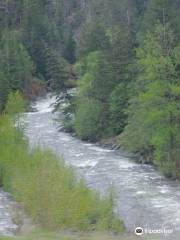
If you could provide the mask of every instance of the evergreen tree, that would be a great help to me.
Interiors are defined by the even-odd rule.
[[[54,51],[50,49],[47,48],[43,51],[45,51],[45,74],[48,80],[49,80],[49,84],[53,90],[58,92],[63,91],[65,90],[67,83],[67,82],[69,75],[69,66],[68,62],[59,55]]]
[[[4,31],[4,33],[0,43],[0,98],[0,110],[2,110],[7,99],[8,94],[13,90],[18,90],[22,91],[28,86],[29,82],[32,78],[32,74],[34,70],[34,66],[27,52],[21,43],[19,43],[18,34],[16,31]]]
[[[123,113],[127,106],[128,98],[128,90],[132,75],[130,69],[133,55],[132,52],[133,41],[131,41],[130,35],[131,35],[126,25],[122,24],[106,28],[97,28],[98,24],[93,26],[98,30],[92,34],[89,33],[90,38],[82,38],[85,45],[81,44],[80,53],[83,62],[82,67],[83,70],[79,85],[80,97],[83,101],[83,96],[93,100],[98,100],[102,110],[99,120],[100,126],[98,136],[110,136],[118,134],[122,131],[126,123],[127,114]],[[103,42],[99,39],[104,38]],[[78,110],[78,103],[77,108]]]
[[[78,99],[76,107],[76,119],[80,119],[79,113],[82,117],[81,124],[82,122],[81,128],[83,129],[86,123],[85,119],[83,121],[83,116],[86,118],[88,116],[80,114],[84,111],[82,109],[83,107],[88,109],[88,115],[92,114],[93,115],[98,115],[98,118],[94,117],[98,123],[98,130],[94,136],[94,139],[103,135],[107,128],[108,118],[109,118],[108,113],[109,108],[108,103],[109,92],[112,88],[113,82],[110,75],[111,71],[107,61],[106,60],[103,53],[101,51],[91,52],[86,58],[83,62],[81,68],[85,68],[82,75],[78,82],[79,92]],[[88,103],[93,103],[97,102],[99,107],[97,113],[94,111],[93,107],[88,107]],[[89,129],[88,134],[92,135]],[[101,109],[101,114],[99,114],[99,109]],[[90,112],[92,109],[92,113]],[[83,103],[86,102],[86,104]],[[81,109],[81,111],[78,110]],[[80,130],[77,131],[80,132]]]
[[[176,35],[177,41],[179,41],[180,37],[180,10],[178,1],[174,0],[173,1],[169,0],[151,0],[147,1],[147,8],[144,14],[141,25],[142,25],[141,36],[143,36],[145,32],[146,35],[147,30],[153,30],[153,29],[157,23],[158,22],[163,25],[167,23],[170,23],[172,29]]]
[[[110,64],[112,69],[111,72],[113,82],[113,86],[112,90],[109,95],[109,103],[110,107],[109,112],[110,117],[109,118],[109,134],[114,135],[120,134],[123,130],[125,125],[126,125],[127,115],[125,111],[128,105],[128,101],[130,96],[130,88],[132,79],[134,76],[132,64],[133,58],[133,51],[132,53],[133,46],[133,42],[130,37],[131,35],[129,31],[127,26],[122,25],[120,26],[113,26],[109,28],[107,32],[109,39],[110,43],[110,47],[108,53],[109,64]]]
[[[143,152],[150,152],[154,154],[153,157],[154,163],[158,165],[167,175],[175,176],[179,168],[179,151],[180,147],[179,120],[179,81],[180,77],[177,66],[179,66],[179,55],[177,58],[177,48],[174,42],[174,36],[168,24],[164,25],[158,25],[153,33],[148,34],[142,46],[137,50],[138,62],[140,69],[139,77],[137,83],[137,94],[133,100],[131,100],[131,105],[129,109],[129,123],[127,126],[123,135],[125,144],[129,148],[134,151]]]

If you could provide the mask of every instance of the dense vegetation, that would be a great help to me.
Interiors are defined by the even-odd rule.
[[[142,154],[145,161],[152,162],[156,165],[168,176],[176,177],[180,175],[180,161],[179,157],[180,141],[180,47],[180,6],[179,1],[161,0],[126,1],[108,0],[98,1],[87,1],[83,17],[84,21],[80,26],[81,31],[79,37],[76,50],[77,62],[75,66],[78,77],[78,93],[74,110],[75,116],[73,126],[78,136],[83,139],[95,141],[104,138],[120,135],[118,144],[122,147],[134,152]]]
[[[77,179],[72,169],[64,164],[63,159],[60,159],[47,150],[36,149],[29,151],[28,143],[23,134],[22,130],[23,126],[20,120],[21,115],[20,113],[24,108],[24,101],[18,92],[9,96],[5,110],[6,114],[0,117],[0,144],[1,148],[0,161],[0,176],[1,184],[5,190],[11,193],[18,202],[22,203],[26,211],[37,224],[47,230],[67,229],[76,230],[91,230],[113,231],[118,232],[123,230],[123,224],[115,215],[113,211],[114,203],[112,189],[106,197],[102,198],[95,192],[88,189],[83,181]]]
[[[34,0],[9,0],[11,1],[2,0],[0,3],[0,112],[4,108],[7,97],[10,92],[16,90],[21,90],[28,98],[31,93],[38,93],[39,86],[44,80],[53,89],[63,90],[69,74],[70,63],[73,63],[75,59],[74,53],[75,43],[72,37],[71,30],[65,20],[69,17],[69,9],[77,7],[71,1],[67,4],[65,0],[56,1]]]
[[[100,197],[97,193],[88,189],[83,181],[79,181],[71,168],[65,166],[63,159],[59,159],[49,151],[36,148],[30,152],[28,143],[23,133],[23,126],[19,120],[22,111],[27,108],[24,99],[27,101],[47,90],[54,91],[62,97],[62,92],[66,95],[66,99],[69,103],[63,110],[65,114],[65,128],[71,131],[75,131],[78,137],[84,140],[98,141],[103,138],[118,138],[118,145],[132,152],[141,154],[144,160],[154,164],[166,175],[170,177],[180,177],[180,29],[180,0],[174,0],[30,0],[0,0],[0,155],[0,182],[2,187],[13,195],[15,199],[23,205],[30,217],[44,229],[52,230],[56,229],[87,230],[112,230],[116,232],[123,230],[123,225],[113,212],[113,199],[112,192],[105,198]],[[36,233],[29,239],[55,239],[59,237],[43,233]],[[66,89],[77,86],[76,96],[68,96]]]
[[[179,0],[97,0],[57,0],[53,1],[43,0],[2,0],[0,4],[0,111],[3,111],[9,94],[17,90],[23,92],[27,99],[31,94],[39,94],[38,87],[45,84],[50,89],[57,92],[66,91],[67,86],[74,85],[73,80],[77,78],[77,96],[69,109],[73,112],[66,122],[68,128],[75,131],[81,139],[96,141],[102,138],[119,136],[119,145],[131,151],[142,154],[144,159],[155,164],[168,176],[176,177],[180,175],[180,107],[180,4]]]

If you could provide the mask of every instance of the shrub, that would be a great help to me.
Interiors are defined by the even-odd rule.
[[[84,99],[80,104],[76,113],[75,124],[75,129],[77,134],[81,139],[86,140],[88,139],[92,140],[96,140],[100,134],[101,124],[99,121],[102,111],[102,109],[101,104],[97,101],[88,99]]]

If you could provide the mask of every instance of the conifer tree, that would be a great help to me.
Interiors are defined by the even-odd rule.
[[[175,176],[179,168],[179,151],[180,147],[179,120],[179,96],[180,92],[179,81],[180,77],[177,66],[179,66],[179,54],[177,54],[179,47],[175,45],[174,36],[169,25],[160,25],[162,24],[156,26],[155,30],[151,33],[148,33],[142,46],[137,51],[138,63],[140,72],[136,86],[137,92],[136,96],[131,101],[131,105],[129,109],[129,123],[125,129],[124,136],[125,145],[132,150],[135,151],[153,154],[153,162],[159,166],[167,175]]]
[[[10,91],[18,90],[22,91],[28,86],[29,82],[32,78],[32,75],[34,70],[34,66],[27,52],[21,43],[19,43],[18,33],[15,31],[10,31],[6,30],[8,31],[4,31],[3,36],[0,43],[0,87],[0,109],[2,110],[4,106],[5,102]]]

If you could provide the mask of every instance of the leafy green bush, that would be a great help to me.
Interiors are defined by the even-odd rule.
[[[5,112],[10,115],[18,114],[23,112],[25,109],[26,105],[24,100],[20,92],[18,91],[14,92],[11,92],[8,97],[8,100],[6,104]]]
[[[100,131],[99,131],[101,127],[101,122],[100,124],[99,120],[101,116],[102,110],[101,104],[97,101],[90,99],[86,98],[88,99],[82,99],[84,100],[78,107],[78,109],[76,113],[75,124],[75,128],[76,132],[81,139],[85,140],[89,139],[92,140],[96,140],[96,139],[98,136]]]

